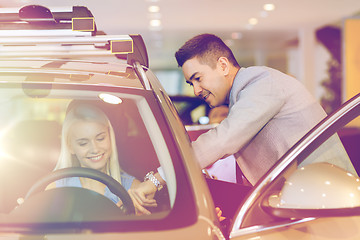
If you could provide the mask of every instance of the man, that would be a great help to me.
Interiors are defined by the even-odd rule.
[[[194,37],[185,43],[175,54],[176,59],[183,72],[186,82],[193,86],[194,94],[203,99],[212,107],[229,104],[229,115],[219,125],[198,137],[192,144],[196,156],[201,168],[205,168],[220,159],[233,154],[243,174],[251,184],[255,185],[264,174],[279,160],[281,156],[322,119],[327,115],[320,105],[311,95],[299,81],[292,77],[274,69],[262,66],[240,67],[229,47],[217,36],[210,34],[203,34]],[[325,161],[339,166],[355,174],[357,174],[349,159],[338,137],[334,136],[328,143],[332,147],[324,146],[328,154],[310,157],[305,164],[317,161]],[[138,191],[139,198],[143,198],[151,189]],[[161,174],[161,167],[155,176],[164,185]]]
[[[185,43],[175,54],[176,59],[183,72],[186,82],[193,86],[195,95],[205,100],[212,108],[225,103],[229,104],[229,116],[215,128],[200,136],[192,145],[201,167],[204,168],[227,155],[234,154],[237,162],[247,180],[253,185],[276,163],[279,158],[307,132],[327,115],[320,105],[311,95],[299,81],[277,70],[261,66],[247,67],[240,67],[229,47],[217,36],[210,34],[203,34],[194,37]],[[340,166],[349,171],[355,172],[350,161],[347,157],[332,163]]]

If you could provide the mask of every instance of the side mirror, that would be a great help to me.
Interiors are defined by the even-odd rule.
[[[343,216],[354,216],[360,214],[360,178],[332,164],[321,162],[307,165],[296,170],[285,182],[280,192],[272,194],[262,202],[262,208],[268,213],[274,216],[282,218],[297,218],[320,217]]]

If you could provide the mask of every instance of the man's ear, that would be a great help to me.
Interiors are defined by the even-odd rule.
[[[225,76],[229,74],[230,68],[230,64],[229,60],[225,57],[220,57],[217,62],[217,65],[223,73],[224,75]]]

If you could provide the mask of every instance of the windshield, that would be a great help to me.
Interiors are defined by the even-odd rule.
[[[0,224],[23,223],[28,224],[70,222],[91,222],[120,220],[143,217],[121,211],[117,204],[120,199],[126,205],[125,197],[114,191],[111,181],[117,180],[127,191],[135,178],[142,181],[147,172],[154,171],[161,165],[170,184],[163,190],[158,200],[158,207],[150,210],[153,218],[162,218],[168,214],[174,204],[176,191],[175,174],[169,150],[163,135],[163,129],[159,125],[147,101],[145,91],[112,92],[106,92],[106,87],[97,87],[96,90],[58,85],[36,84],[3,84],[0,90],[0,211],[1,215]],[[57,169],[80,168],[94,169],[111,177],[112,180],[104,180],[100,175],[101,184],[86,180],[89,173],[61,173],[50,179],[43,180]],[[103,186],[90,191],[90,186]]]

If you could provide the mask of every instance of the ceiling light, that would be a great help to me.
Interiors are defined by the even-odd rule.
[[[269,11],[273,11],[275,9],[275,5],[273,4],[264,4],[263,8],[265,9],[263,10]]]
[[[160,27],[161,25],[161,21],[157,19],[152,19],[154,20],[150,20],[150,26],[153,27]]]
[[[148,11],[151,13],[158,13],[160,11],[160,7],[155,5],[151,6],[149,6]]]
[[[100,95],[99,93],[99,98],[103,100],[104,102],[112,104],[118,104],[122,103],[122,99],[119,98],[119,97],[109,94],[105,93],[101,93]]]
[[[258,23],[258,20],[255,18],[250,18],[248,22],[250,23],[248,24],[255,25]]]

